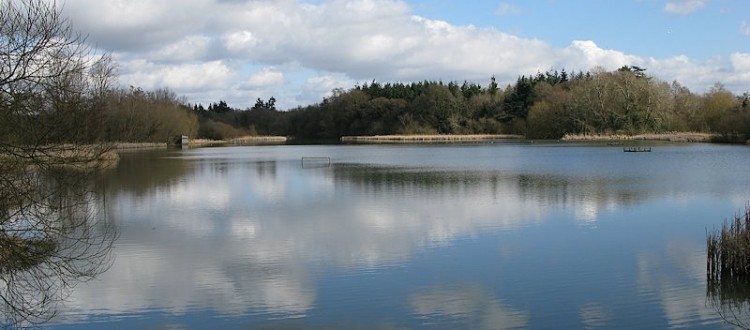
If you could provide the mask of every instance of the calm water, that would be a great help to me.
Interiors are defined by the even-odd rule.
[[[701,144],[655,145],[652,153],[623,153],[621,147],[579,144],[535,144],[514,142],[489,144],[374,146],[370,145],[233,147],[126,153],[117,167],[101,175],[108,217],[120,233],[112,251],[113,267],[93,281],[78,285],[49,328],[161,328],[184,329],[215,328],[465,328],[488,329],[519,328],[717,328],[725,325],[706,301],[705,234],[744,207],[750,197],[750,147]],[[331,157],[329,161],[301,157]]]

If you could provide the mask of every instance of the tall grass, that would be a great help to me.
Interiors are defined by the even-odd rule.
[[[471,134],[467,135],[436,134],[432,135],[386,135],[364,136],[344,136],[339,139],[343,142],[380,143],[433,143],[456,142],[475,142],[501,140],[512,139],[523,139],[524,137],[519,135],[497,134]]]
[[[745,208],[744,213],[738,214],[731,220],[725,220],[720,230],[707,233],[707,298],[722,319],[731,324],[741,328],[750,329],[750,268],[750,203]]]
[[[717,232],[712,232],[707,234],[707,271],[709,279],[720,279],[723,277],[748,277],[750,280],[750,204],[748,204],[743,214],[735,215],[734,219],[723,223],[721,230]]]

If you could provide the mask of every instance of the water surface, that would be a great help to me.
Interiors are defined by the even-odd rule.
[[[94,281],[79,285],[49,328],[253,328],[678,328],[717,328],[725,325],[706,301],[705,234],[745,206],[750,197],[750,151],[747,147],[697,144],[654,145],[651,153],[623,153],[621,147],[589,144],[507,142],[503,143],[427,145],[363,145],[231,147],[125,153],[118,167],[101,174],[108,219],[114,222],[120,236],[113,249],[114,265]]]

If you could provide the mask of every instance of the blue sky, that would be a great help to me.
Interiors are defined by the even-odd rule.
[[[587,70],[599,67],[610,70],[626,65],[644,66],[648,73],[665,82],[678,81],[697,93],[703,93],[719,82],[735,93],[750,91],[750,0],[531,0],[527,1],[385,0],[150,0],[111,1],[66,0],[61,6],[77,28],[88,35],[92,45],[112,54],[118,63],[120,85],[147,88],[170,88],[190,102],[204,104],[225,100],[235,108],[251,107],[256,98],[275,97],[282,109],[319,102],[335,88],[347,89],[366,81],[465,80],[485,84],[493,74],[503,84],[512,83],[519,75],[552,69]]]
[[[699,60],[703,60],[737,51],[750,52],[750,36],[741,32],[742,23],[750,21],[750,2],[741,0],[695,1],[696,10],[689,11],[690,1],[675,1],[671,3],[686,5],[685,14],[666,10],[668,2],[651,0],[549,0],[503,1],[475,0],[468,6],[460,1],[442,0],[411,0],[416,14],[461,25],[473,24],[515,34],[521,37],[541,39],[557,47],[564,47],[574,40],[593,40],[602,47],[643,56],[665,57],[683,54]]]

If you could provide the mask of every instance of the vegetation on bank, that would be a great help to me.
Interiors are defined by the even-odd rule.
[[[427,81],[408,83],[366,83],[347,90],[337,89],[319,103],[287,110],[277,110],[275,97],[265,100],[257,99],[253,106],[243,109],[232,108],[222,100],[207,106],[190,104],[167,89],[148,91],[133,87],[126,89],[108,89],[87,102],[98,106],[81,125],[87,141],[165,142],[175,135],[187,135],[193,138],[230,141],[245,136],[267,136],[290,137],[302,140],[330,140],[348,136],[413,135],[463,135],[500,134],[521,135],[531,139],[597,140],[608,139],[648,139],[678,141],[745,142],[750,135],[750,94],[735,95],[718,83],[706,93],[696,94],[677,82],[667,83],[650,76],[642,68],[625,66],[615,71],[595,70],[569,74],[565,70],[540,73],[534,76],[522,76],[514,83],[502,89],[492,77],[487,86],[470,83]]]
[[[334,90],[331,96],[316,104],[284,111],[276,110],[274,98],[265,101],[258,99],[253,107],[243,110],[229,108],[225,102],[214,103],[207,108],[195,104],[192,111],[204,122],[213,123],[207,128],[201,125],[201,132],[224,137],[233,135],[240,131],[269,135],[291,136],[303,139],[337,139],[343,136],[410,135],[515,134],[534,139],[559,139],[567,136],[571,139],[626,136],[649,136],[662,140],[667,136],[683,135],[682,141],[744,142],[750,134],[750,98],[749,94],[735,95],[718,83],[705,94],[696,94],[677,82],[667,83],[647,75],[644,68],[625,66],[615,71],[595,70],[569,74],[565,70],[541,73],[534,76],[522,76],[514,83],[501,89],[493,77],[486,86],[465,82],[461,84],[455,82],[427,81],[408,83],[367,83],[348,90]]]

